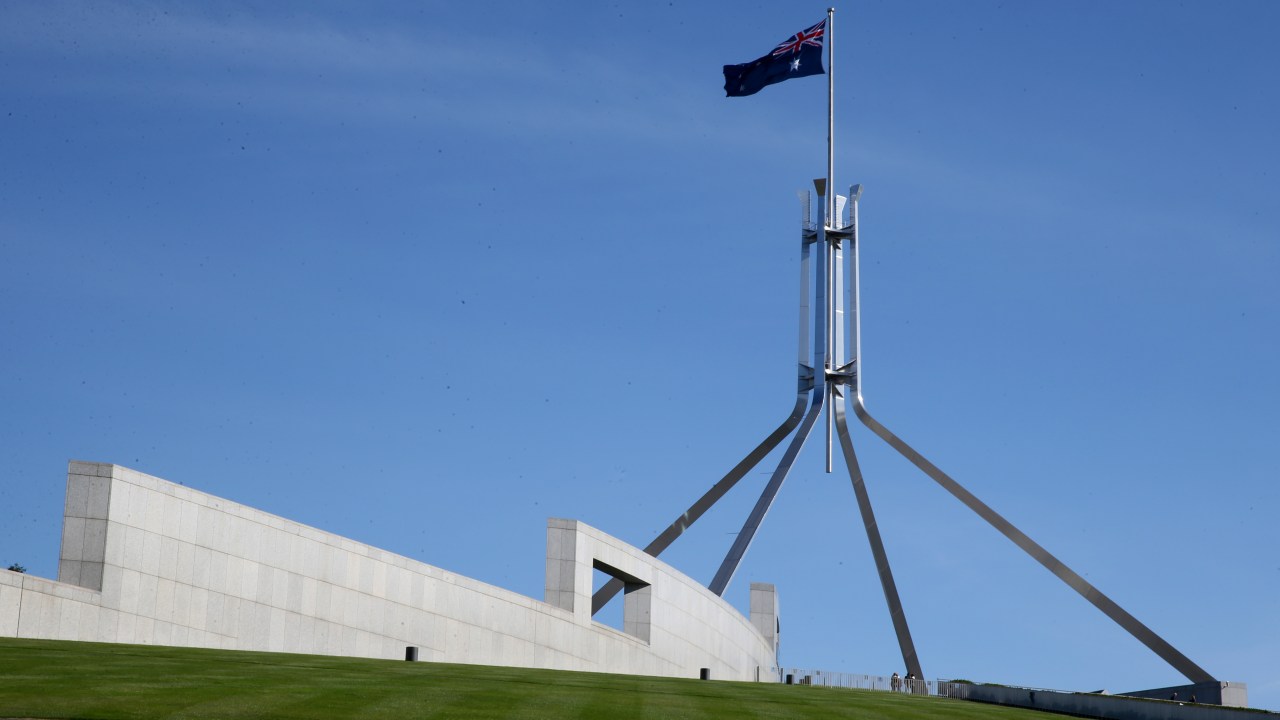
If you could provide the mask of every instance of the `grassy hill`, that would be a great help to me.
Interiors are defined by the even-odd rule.
[[[142,646],[5,639],[0,639],[0,718],[294,718],[314,720],[337,718],[513,718],[702,719],[804,720],[822,718],[966,720],[972,718],[1041,720],[1058,716],[945,699],[908,696],[879,692],[768,684],[688,680],[461,665]]]

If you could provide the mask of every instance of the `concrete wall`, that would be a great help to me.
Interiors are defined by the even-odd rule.
[[[940,695],[994,704],[1028,708],[1089,718],[1101,718],[1107,720],[1257,720],[1268,715],[1254,710],[1205,704],[1198,704],[1089,693],[1074,693],[990,685],[962,683],[944,683],[940,682],[938,691]]]
[[[70,466],[58,582],[0,570],[0,635],[23,637],[258,650],[402,659],[406,646],[417,646],[422,660],[687,677],[698,677],[700,668],[709,668],[714,679],[771,679],[775,662],[773,643],[727,602],[666,564],[589,526],[570,520],[549,520],[545,603],[116,465],[73,462]],[[626,581],[624,628],[620,631],[591,620],[590,598],[593,567]]]
[[[773,649],[773,657],[780,658],[780,613],[778,595],[774,585],[767,583],[750,583],[750,602],[749,609],[751,622],[766,640]]]
[[[1195,697],[1195,702],[1238,707],[1247,707],[1247,689],[1245,683],[1218,681],[1208,682],[1175,686],[1146,690],[1117,693],[1119,695],[1132,697],[1165,700],[1177,699],[1186,702]]]

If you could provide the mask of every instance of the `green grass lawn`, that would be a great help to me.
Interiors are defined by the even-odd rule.
[[[907,696],[880,692],[766,684],[676,679],[317,656],[0,638],[0,718],[295,718],[313,720],[336,718],[597,718],[612,720],[647,718],[669,720],[687,718],[780,719],[856,718],[860,720],[997,718],[1034,720],[1057,716],[945,699]]]

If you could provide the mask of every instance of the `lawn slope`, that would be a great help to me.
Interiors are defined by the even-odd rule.
[[[151,718],[295,718],[301,720],[352,718],[503,718],[520,719],[605,718],[609,720],[662,719],[805,720],[823,718],[877,720],[993,718],[997,720],[1040,720],[1057,716],[937,698],[912,697],[890,693],[767,684],[722,682],[317,656],[0,638],[0,718],[134,719]]]

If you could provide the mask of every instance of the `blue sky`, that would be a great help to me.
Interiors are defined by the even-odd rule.
[[[643,546],[785,417],[793,398],[798,190],[825,171],[825,81],[809,77],[726,100],[719,66],[751,60],[823,16],[823,4],[662,3],[73,3],[15,0],[0,5],[0,336],[0,560],[54,576],[67,459],[115,462],[531,595],[541,595],[546,517],[573,517]],[[1280,250],[1280,92],[1273,2],[1004,3],[842,2],[837,8],[837,187],[862,182],[864,395],[879,419],[1212,674],[1249,684],[1252,705],[1280,710],[1280,464],[1275,458]],[[1179,683],[1175,672],[861,428],[854,435],[926,675],[1058,688],[1121,691]],[[808,446],[726,596],[743,609],[752,580],[780,586],[785,664],[879,675],[902,669],[847,475],[822,473],[818,444]],[[708,581],[768,475],[763,465],[663,557],[690,575]]]

